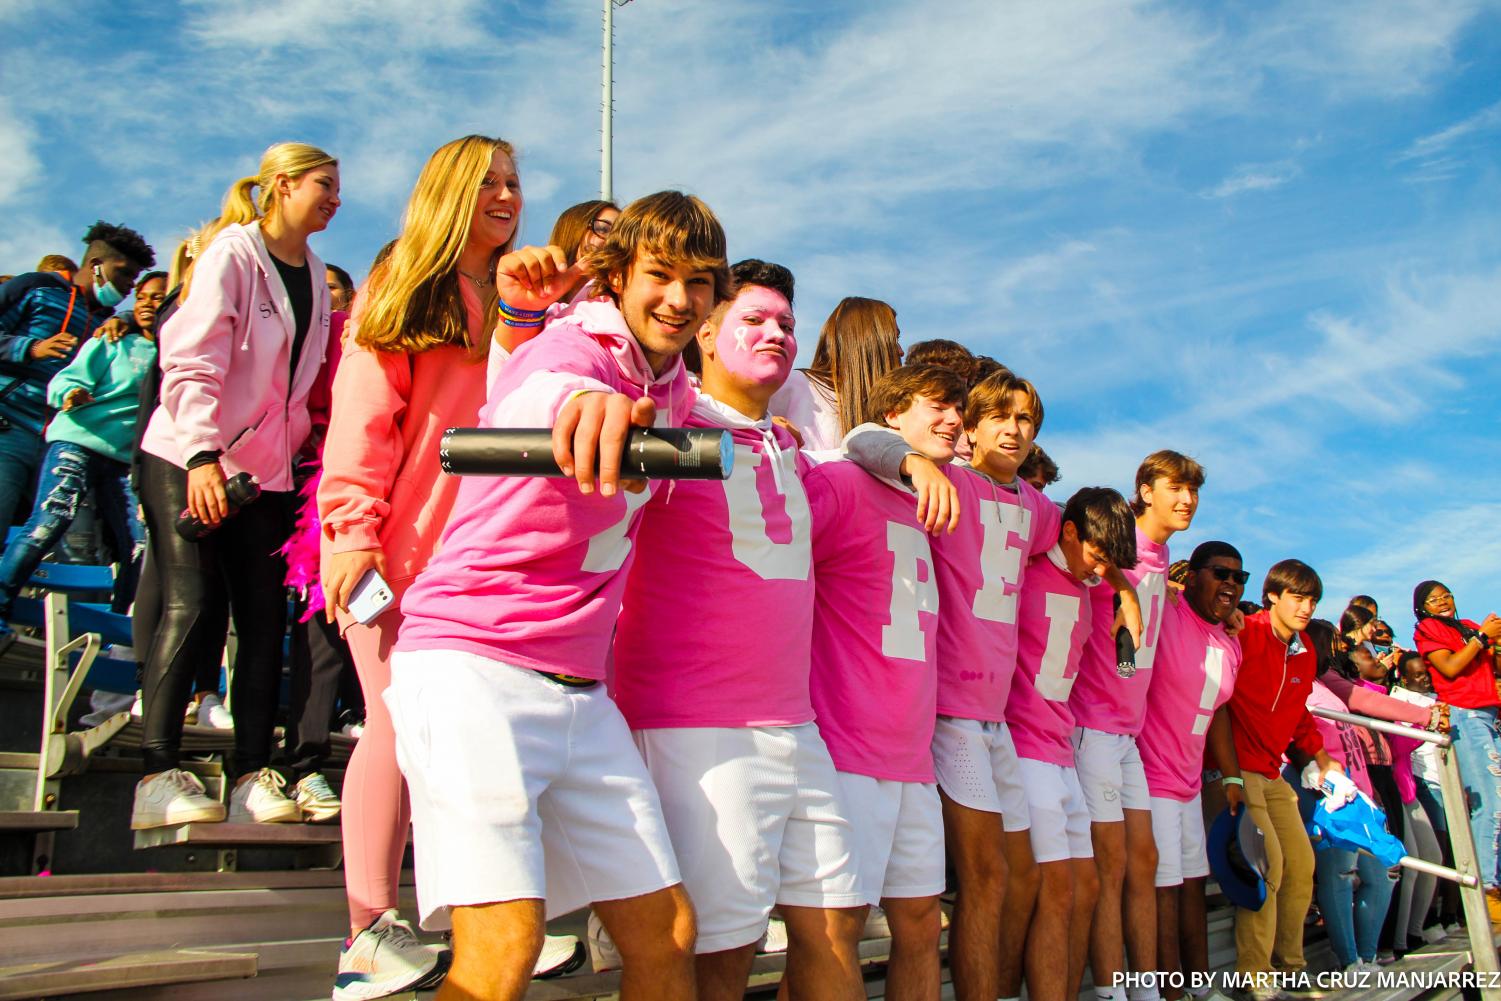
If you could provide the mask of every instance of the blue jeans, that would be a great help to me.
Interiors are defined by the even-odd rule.
[[[1397,884],[1390,871],[1371,855],[1339,848],[1316,850],[1316,887],[1317,897],[1332,947],[1340,964],[1346,967],[1358,959],[1370,961],[1376,958],[1379,937]]]
[[[1469,809],[1470,823],[1480,876],[1487,887],[1501,885],[1497,872],[1499,820],[1501,814],[1501,737],[1497,733],[1497,708],[1468,709],[1451,706],[1451,737]]]
[[[1371,855],[1338,848],[1326,848],[1315,842],[1315,876],[1316,898],[1332,948],[1341,966],[1347,966],[1359,959],[1375,960],[1380,935],[1401,871],[1389,870]],[[1302,787],[1300,779],[1296,785],[1300,811],[1306,824],[1310,822],[1321,795]],[[1294,782],[1297,778],[1290,765],[1286,772]]]
[[[72,524],[82,498],[91,492],[123,558],[116,576],[112,609],[122,613],[129,609],[145,544],[145,528],[137,513],[138,503],[130,484],[130,467],[72,442],[53,442],[47,450],[37,488],[37,499],[30,518],[19,535],[0,558],[0,624],[8,619],[14,599],[39,564]]]
[[[0,432],[0,545],[18,513],[23,511],[22,505],[31,499],[46,446],[41,436],[16,426]]]

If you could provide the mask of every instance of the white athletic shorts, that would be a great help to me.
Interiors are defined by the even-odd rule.
[[[1027,794],[1031,822],[1030,839],[1034,857],[1037,863],[1064,861],[1073,858],[1093,858],[1093,853],[1089,815],[1075,769],[1022,757],[1019,761],[1022,782]]]
[[[935,784],[888,780],[847,772],[837,772],[843,800],[852,818],[863,903],[875,906],[884,898],[914,898],[942,894],[946,882],[944,836],[941,802]]]
[[[823,908],[847,908],[863,906],[850,816],[843,807],[834,765],[815,724],[801,726],[744,728],[661,728],[636,731],[634,737],[657,789],[687,891],[694,904],[698,926],[697,953],[714,953],[754,943],[764,934],[774,904]]]
[[[1024,832],[1030,825],[1026,792],[1021,786],[1017,755],[1007,725],[1003,722],[988,722],[940,715],[937,719],[932,747],[938,785],[945,795],[963,807],[1002,815],[1004,831]]]
[[[1185,879],[1207,876],[1209,872],[1204,821],[1200,794],[1196,794],[1189,802],[1154,796],[1150,798],[1153,834],[1160,858],[1154,882],[1157,887],[1168,887],[1182,884]]]
[[[427,650],[393,654],[391,686],[383,693],[395,726],[397,759],[408,784],[412,813],[417,894],[423,928],[447,929],[452,907],[524,899],[544,899],[549,918],[594,902],[640,896],[681,882],[658,797],[624,720],[602,683],[589,688],[569,688],[532,671],[466,652]]]
[[[1073,739],[1078,777],[1092,821],[1097,823],[1120,822],[1124,820],[1123,809],[1145,810],[1150,810],[1150,796],[1139,751],[1134,738],[1127,735],[1111,734],[1089,728],[1080,727],[1074,730]]]

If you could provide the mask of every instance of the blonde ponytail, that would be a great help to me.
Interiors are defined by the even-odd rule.
[[[247,176],[234,183],[226,194],[221,207],[221,215],[217,221],[221,227],[232,223],[245,224],[255,221],[260,216],[256,202],[252,197],[251,193],[260,183],[259,177]]]

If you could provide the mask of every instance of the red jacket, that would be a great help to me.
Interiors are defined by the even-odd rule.
[[[1317,673],[1317,658],[1305,633],[1298,636],[1303,651],[1288,657],[1288,647],[1273,632],[1266,610],[1249,617],[1239,637],[1242,651],[1242,662],[1228,706],[1239,765],[1243,772],[1252,772],[1274,780],[1281,772],[1283,755],[1291,743],[1310,756],[1325,748],[1306,703]]]

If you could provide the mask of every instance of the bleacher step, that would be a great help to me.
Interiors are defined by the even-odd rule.
[[[33,832],[73,830],[79,826],[79,812],[72,810],[60,810],[56,811],[0,811],[0,832]]]
[[[219,822],[176,825],[133,832],[135,845],[138,849],[170,845],[299,847],[342,844],[341,826],[337,823],[325,824],[290,823],[286,824]]]
[[[257,971],[256,954],[192,949],[174,949],[129,953],[96,960],[35,962],[0,968],[0,1001],[117,990],[122,988],[151,987],[173,984],[254,977]]]

